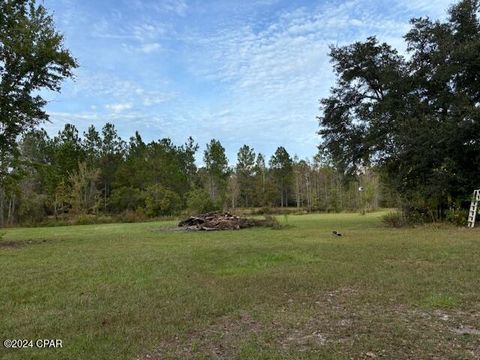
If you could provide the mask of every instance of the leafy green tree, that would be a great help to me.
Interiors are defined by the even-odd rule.
[[[240,195],[240,188],[238,178],[238,176],[236,172],[232,171],[227,181],[227,194],[226,199],[230,202],[230,206],[233,210],[234,209],[238,206],[238,199]]]
[[[102,145],[102,139],[99,133],[92,124],[85,133],[84,131],[82,145],[84,150],[87,161],[92,164],[98,164],[100,156]]]
[[[109,201],[109,207],[112,211],[116,213],[120,213],[126,210],[136,210],[145,207],[145,192],[137,188],[129,187],[120,187],[118,188],[114,188],[111,194]]]
[[[146,190],[150,185],[160,185],[174,192],[179,195],[184,207],[186,200],[186,195],[190,189],[195,186],[197,174],[194,157],[197,147],[191,138],[183,146],[175,146],[170,139],[164,139],[145,144],[140,136],[137,132],[136,135],[130,139],[124,158],[115,174],[113,184],[114,188],[122,189],[122,188]],[[120,210],[117,206],[119,202],[117,198],[115,201],[116,212]]]
[[[107,209],[107,199],[111,193],[111,189],[114,178],[117,171],[122,162],[125,150],[125,143],[118,134],[113,124],[107,122],[102,129],[102,134],[99,152],[99,166],[101,170],[100,176],[100,180],[103,185],[102,187],[103,199],[103,208],[105,212]]]
[[[76,61],[63,45],[63,36],[55,31],[53,19],[42,5],[37,5],[34,0],[26,1],[1,1],[0,6],[0,143],[2,152],[11,151],[15,144],[18,135],[42,121],[47,120],[48,116],[43,109],[46,101],[38,94],[38,90],[47,89],[59,92],[61,80],[72,76],[72,71],[77,65]]]
[[[287,151],[284,147],[278,147],[274,155],[272,155],[270,162],[271,173],[274,181],[277,186],[280,197],[280,203],[281,207],[288,206],[289,204],[289,194],[291,187],[293,172],[293,162],[290,156]]]
[[[75,214],[96,214],[99,206],[100,198],[99,193],[97,189],[97,185],[100,173],[100,169],[89,168],[85,162],[79,164],[78,170],[71,174],[69,178],[69,181],[71,185],[71,198],[72,212]]]
[[[356,175],[359,168],[373,164],[382,170],[384,180],[402,197],[406,210],[418,212],[435,220],[456,200],[468,199],[473,188],[479,187],[477,181],[480,176],[480,108],[480,85],[478,55],[480,47],[479,0],[463,0],[451,7],[447,22],[432,21],[424,18],[412,19],[412,28],[405,37],[410,55],[407,60],[386,43],[381,44],[374,38],[342,47],[333,47],[330,54],[337,77],[337,84],[330,97],[322,100],[323,114],[320,118],[320,134],[324,140],[320,148],[329,154],[340,170],[348,175]]]
[[[212,201],[208,192],[201,188],[195,188],[190,191],[187,195],[187,208],[189,212],[196,213],[205,213],[214,210],[215,207]]]
[[[63,46],[63,36],[55,31],[53,20],[44,7],[36,4],[34,0],[24,1],[0,1],[0,8],[0,226],[3,225],[4,214],[5,183],[9,170],[16,154],[16,141],[18,136],[39,123],[48,119],[48,114],[43,110],[46,102],[39,92],[44,89],[59,91],[62,80],[72,76],[72,71],[77,65],[76,61]]]
[[[85,154],[81,139],[77,128],[71,124],[65,124],[64,129],[58,132],[57,136],[50,140],[47,147],[48,161],[50,167],[49,174],[51,178],[50,181],[50,186],[53,190],[60,182],[65,181],[70,177],[70,175],[77,171],[80,163],[85,161]]]
[[[294,188],[295,198],[296,204],[298,208],[306,206],[307,208],[311,209],[311,166],[304,160],[300,160],[295,155],[293,165]]]
[[[251,206],[253,202],[254,192],[254,176],[253,178],[255,167],[255,154],[254,150],[247,145],[243,145],[239,150],[237,156],[236,174],[237,178],[236,181],[238,183],[239,193],[242,205],[246,207]]]
[[[181,208],[181,201],[180,196],[176,193],[166,188],[159,184],[155,184],[150,186],[146,189],[145,204],[146,215],[151,216],[172,215],[178,212]]]
[[[189,183],[187,190],[199,185],[199,180],[197,174],[197,167],[195,163],[195,155],[199,148],[198,144],[197,144],[192,137],[189,137],[184,145],[179,148],[180,165],[184,174],[185,174],[188,179]]]
[[[148,176],[149,170],[147,151],[147,145],[143,140],[140,134],[137,131],[134,136],[131,137],[127,146],[127,153],[123,162],[117,171],[114,184],[117,188],[126,187],[137,188],[143,191],[150,184],[150,177]]]
[[[265,206],[267,202],[266,195],[267,173],[267,169],[265,161],[265,158],[263,154],[259,153],[256,158],[254,170],[254,199],[256,206]]]
[[[225,198],[225,194],[227,183],[227,181],[230,171],[228,167],[228,161],[225,152],[225,150],[218,140],[212,139],[210,143],[208,144],[204,153],[204,159],[203,157],[208,178],[208,182],[207,187],[212,201],[218,206],[222,207]]]

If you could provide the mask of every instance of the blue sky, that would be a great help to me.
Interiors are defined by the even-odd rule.
[[[240,145],[247,144],[270,157],[278,146],[283,146],[292,154],[303,158],[315,155],[319,139],[317,135],[320,98],[327,96],[334,79],[327,54],[329,44],[342,45],[374,35],[404,51],[402,36],[409,29],[409,18],[423,16],[442,19],[452,0],[353,0],[347,1],[223,0],[44,0],[45,6],[53,12],[57,28],[66,35],[65,44],[79,61],[80,67],[76,72],[76,81],[66,81],[61,94],[48,94],[48,110],[52,122],[43,126],[53,135],[66,123],[73,123],[83,132],[91,123],[100,128],[106,121],[114,123],[123,139],[128,139],[137,129],[147,141],[168,137],[178,144],[184,143],[188,136],[193,136],[203,150],[210,138],[219,139],[226,149],[229,158],[233,163]]]

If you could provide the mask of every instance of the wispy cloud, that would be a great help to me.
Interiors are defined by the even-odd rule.
[[[409,30],[409,18],[421,16],[443,17],[452,0],[392,0],[328,0],[320,2],[307,0],[297,1],[273,0],[240,1],[134,0],[91,2],[76,2],[72,0],[45,0],[47,6],[54,8],[62,26],[67,30],[68,45],[81,63],[75,83],[68,83],[61,95],[52,95],[49,107],[53,122],[47,126],[52,130],[69,120],[84,128],[90,123],[113,122],[119,126],[123,136],[129,137],[135,130],[144,131],[147,138],[171,137],[176,141],[182,141],[191,134],[202,144],[214,137],[222,140],[232,161],[239,147],[246,142],[258,150],[271,155],[280,144],[303,157],[314,154],[319,140],[316,134],[319,99],[327,95],[335,80],[328,55],[330,45],[344,45],[373,35],[405,52],[403,35]]]
[[[130,103],[116,103],[114,104],[109,104],[105,105],[105,108],[109,110],[111,110],[117,113],[120,112],[131,109],[134,106]]]
[[[188,7],[186,0],[164,0],[160,1],[150,0],[129,0],[125,2],[128,6],[139,11],[154,11],[161,14],[164,13],[171,13],[176,15],[183,16],[187,13]]]

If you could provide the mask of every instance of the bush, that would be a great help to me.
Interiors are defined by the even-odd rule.
[[[109,208],[115,212],[120,213],[123,211],[130,211],[135,210],[141,208],[145,206],[145,194],[140,189],[129,187],[122,187],[113,190],[111,195],[109,199]]]
[[[96,216],[94,215],[81,214],[71,219],[70,222],[73,225],[86,225],[95,224],[96,222]]]
[[[458,226],[463,226],[467,225],[468,210],[460,208],[451,208],[445,212],[445,219],[446,221]]]
[[[114,223],[115,219],[113,217],[106,215],[99,215],[81,214],[71,219],[70,222],[71,225],[82,225],[101,224]]]
[[[178,212],[181,208],[181,201],[180,196],[176,193],[162,186],[162,185],[157,184],[151,186],[147,188],[146,192],[145,201],[145,212],[148,216],[153,217],[167,215],[172,215]]]
[[[204,190],[199,188],[190,191],[187,195],[187,207],[189,212],[196,213],[204,213],[216,210],[214,203],[211,200],[209,194]]]
[[[46,202],[46,196],[37,194],[34,192],[28,192],[22,198],[18,211],[19,219],[21,223],[33,224],[41,222],[44,218],[46,214],[45,212]]]
[[[128,223],[141,222],[147,220],[146,214],[142,208],[140,208],[136,210],[127,210],[118,217],[118,220],[123,223]]]
[[[398,228],[403,227],[409,225],[409,221],[403,213],[399,211],[394,211],[396,212],[391,212],[387,214],[382,217],[382,222],[386,225],[390,227]]]

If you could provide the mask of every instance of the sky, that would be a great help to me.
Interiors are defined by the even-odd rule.
[[[404,54],[405,46],[402,37],[409,29],[409,20],[414,17],[444,18],[452,0],[323,0],[318,1],[268,0],[43,0],[44,4],[53,14],[57,30],[65,35],[65,44],[81,65],[75,72],[75,80],[64,81],[61,93],[46,93],[51,122],[43,126],[53,136],[67,123],[74,123],[82,134],[91,123],[100,129],[107,121],[113,123],[125,141],[138,130],[146,142],[168,137],[180,146],[191,135],[200,146],[198,158],[200,163],[205,144],[213,138],[218,139],[226,149],[229,160],[233,163],[239,148],[245,143],[270,158],[278,146],[284,146],[290,154],[305,158],[314,156],[320,141],[318,134],[319,99],[327,96],[335,80],[328,54],[330,45],[345,45],[375,35],[381,41],[386,41]]]

